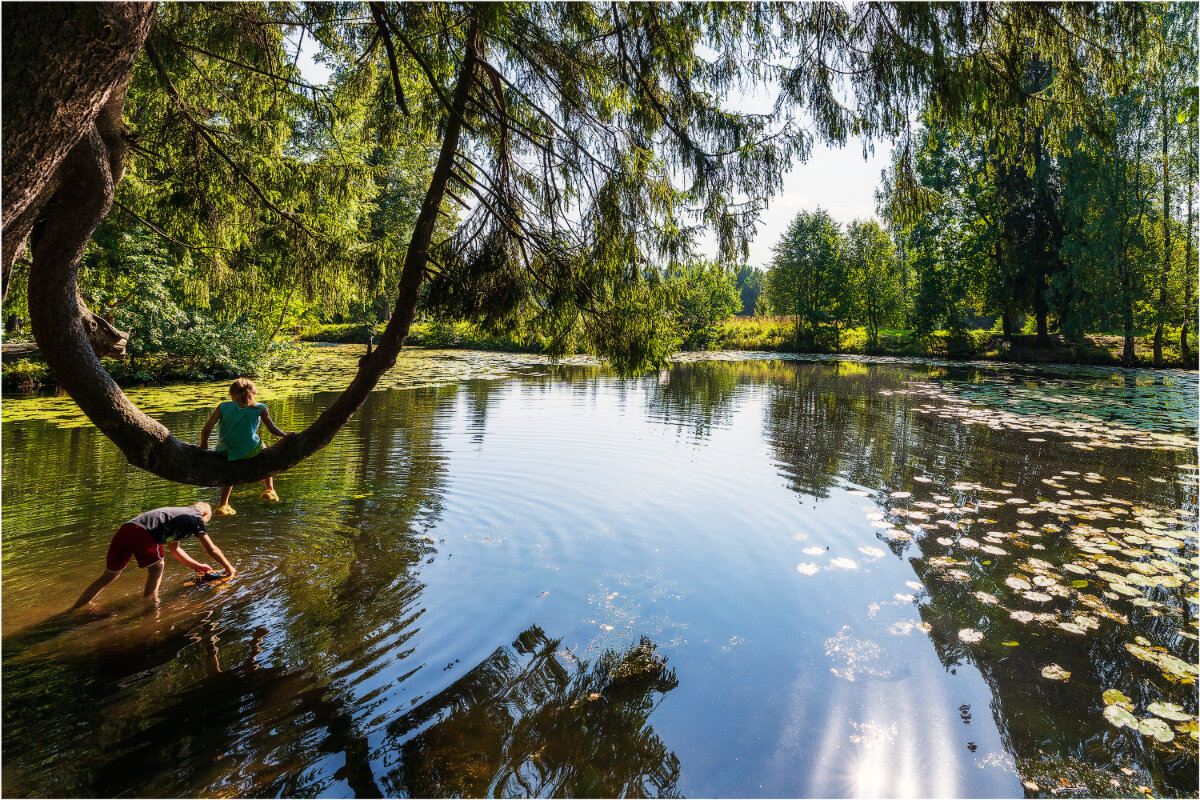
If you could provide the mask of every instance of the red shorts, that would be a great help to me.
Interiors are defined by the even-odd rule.
[[[138,568],[145,568],[163,559],[164,555],[164,546],[154,541],[148,531],[134,524],[126,523],[117,532],[111,541],[106,560],[106,569],[116,572],[122,570],[128,563],[131,557],[136,557]]]

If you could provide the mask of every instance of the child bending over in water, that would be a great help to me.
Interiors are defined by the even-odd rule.
[[[278,437],[291,436],[293,432],[284,432],[272,421],[266,406],[255,402],[257,388],[253,382],[245,378],[238,378],[232,384],[229,391],[232,400],[219,403],[201,430],[200,448],[207,449],[210,434],[214,426],[218,427],[217,452],[223,452],[230,461],[251,458],[261,453],[263,445],[257,431],[261,421],[272,434]],[[215,513],[219,515],[232,515],[237,512],[228,504],[232,489],[231,485],[221,487],[220,499]],[[272,476],[263,480],[264,489],[260,496],[264,500],[276,502],[280,499],[274,489]]]
[[[227,578],[236,574],[236,570],[208,535],[204,524],[213,516],[209,504],[201,501],[187,507],[165,507],[146,512],[124,523],[112,538],[106,559],[106,567],[101,576],[85,589],[73,607],[77,609],[87,605],[107,586],[117,579],[132,557],[136,558],[138,567],[148,570],[143,599],[150,601],[157,599],[157,593],[164,571],[164,544],[175,559],[204,577],[213,572],[210,565],[196,561],[186,554],[179,545],[179,541],[194,535],[205,551],[225,569]]]

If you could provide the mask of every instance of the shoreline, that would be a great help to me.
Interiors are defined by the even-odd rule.
[[[1142,363],[1132,367],[1123,366],[1118,362],[1064,357],[1072,352],[1067,348],[1036,349],[1022,348],[1007,351],[1002,357],[984,352],[957,359],[937,352],[924,354],[900,352],[901,348],[881,348],[873,352],[838,351],[828,352],[800,352],[786,349],[764,348],[726,348],[683,350],[671,355],[671,363],[688,363],[706,360],[762,359],[775,357],[800,360],[868,360],[921,362],[951,367],[984,368],[991,366],[1054,368],[1061,367],[1087,367],[1128,371],[1197,373],[1197,366],[1184,366],[1178,359],[1158,367]],[[23,398],[53,393],[59,386],[41,360],[36,348],[30,348],[28,343],[5,343],[3,350],[3,391],[6,396]],[[411,351],[446,350],[543,356],[534,349],[487,347],[474,343],[410,344],[404,348]],[[232,375],[181,376],[158,380],[115,380],[123,388],[179,386],[237,377]],[[35,375],[25,370],[22,381],[14,380],[9,368],[20,359],[36,368]],[[304,341],[303,345],[311,355],[331,346],[348,347],[347,343]]]

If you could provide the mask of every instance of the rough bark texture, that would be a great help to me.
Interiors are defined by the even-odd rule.
[[[24,238],[16,227],[10,239],[10,225],[20,222],[26,236],[34,223],[27,212],[49,200],[59,164],[89,130],[115,87],[125,85],[150,26],[154,3],[5,3],[3,10],[3,201],[4,267],[6,274],[24,246]]]
[[[374,352],[364,358],[355,377],[341,395],[304,432],[282,439],[253,459],[229,462],[222,456],[178,440],[166,428],[133,406],[101,365],[87,339],[88,316],[79,299],[75,276],[84,247],[111,205],[115,182],[123,170],[124,140],[112,132],[112,121],[119,120],[124,91],[111,94],[110,103],[63,160],[58,186],[43,212],[45,221],[35,240],[29,282],[29,305],[33,332],[45,359],[62,386],[103,433],[116,443],[131,463],[168,480],[199,485],[226,485],[256,481],[289,468],[328,444],[366,398],[380,376],[394,364],[414,316],[438,212],[448,182],[477,61],[478,25],[474,19],[469,31],[439,157],[408,248],[395,311]]]
[[[1163,266],[1160,274],[1158,316],[1153,343],[1153,366],[1162,367],[1163,359],[1164,326],[1167,313],[1167,284],[1171,252],[1170,185],[1169,144],[1170,121],[1165,117],[1162,122],[1161,150],[1163,174],[1163,190],[1162,217],[1164,244]],[[1169,108],[1163,88],[1162,106],[1165,110]]]
[[[1188,220],[1186,229],[1185,256],[1183,267],[1184,277],[1184,313],[1183,320],[1180,330],[1180,340],[1181,358],[1185,365],[1190,361],[1190,351],[1188,340],[1191,320],[1195,317],[1196,313],[1191,294],[1192,284],[1189,275],[1192,256],[1193,204],[1194,182],[1189,180],[1188,185]]]

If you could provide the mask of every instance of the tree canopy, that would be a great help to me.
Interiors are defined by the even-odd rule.
[[[249,481],[284,470],[328,443],[394,361],[420,303],[497,327],[534,326],[551,335],[557,352],[584,345],[626,372],[663,362],[672,343],[658,314],[668,301],[659,263],[690,257],[701,229],[715,231],[722,261],[742,253],[764,202],[816,141],[843,142],[851,135],[901,137],[893,207],[918,205],[924,197],[915,173],[914,112],[969,130],[1002,130],[1029,147],[1061,148],[1080,127],[1104,136],[1102,89],[1119,85],[1128,53],[1144,46],[1146,8],[1138,4],[864,4],[324,3],[147,5],[134,3],[106,7],[23,4],[6,10],[4,92],[4,283],[31,232],[28,307],[38,344],[61,384],[134,464],[171,480],[207,484]],[[312,297],[378,293],[395,303],[381,342],[343,394],[307,429],[246,462],[231,463],[182,442],[130,404],[93,354],[101,325],[77,294],[77,272],[90,238],[112,207],[121,222],[162,237],[177,257],[198,265],[189,280],[242,313],[265,314],[254,287],[272,287]],[[327,85],[311,86],[297,67],[298,40],[311,38],[332,75]],[[737,108],[738,91],[760,84],[778,90],[773,112],[753,115]],[[39,60],[24,66],[11,59],[21,30],[44,29]],[[1031,78],[1030,63],[1048,65]]]

